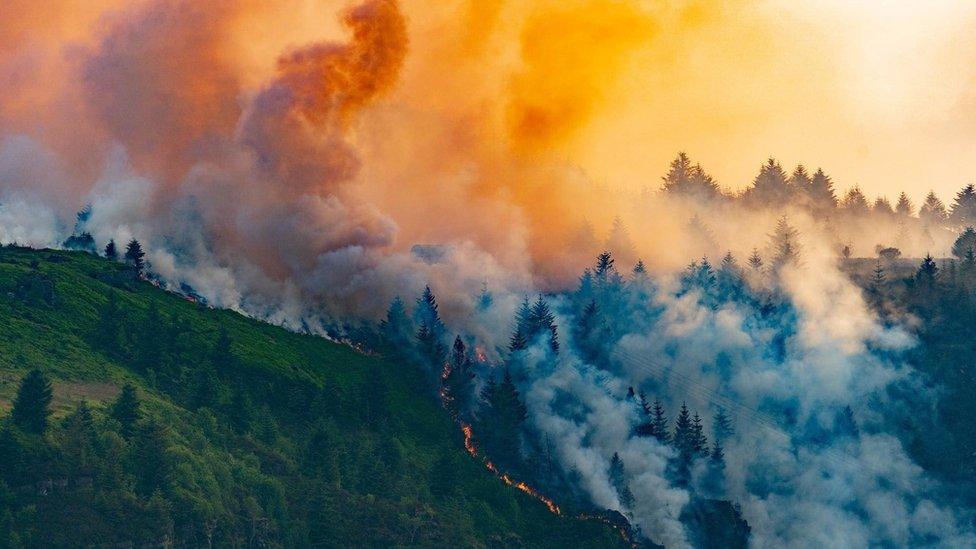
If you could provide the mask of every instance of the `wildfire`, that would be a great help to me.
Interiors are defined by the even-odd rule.
[[[540,501],[546,505],[550,512],[558,515],[561,514],[561,509],[552,499],[548,498],[530,486],[523,482],[514,479],[505,473],[501,473],[498,469],[487,457],[484,461],[486,468],[501,479],[506,485],[514,487]],[[473,431],[471,426],[462,422],[461,427],[464,437],[464,446],[466,451],[473,457],[477,457],[477,449],[473,440]]]
[[[478,345],[475,349],[475,354],[476,358],[479,363],[488,363],[488,359],[487,354],[483,346]]]

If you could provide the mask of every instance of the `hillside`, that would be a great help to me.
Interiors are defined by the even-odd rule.
[[[464,451],[460,433],[430,394],[421,373],[413,366],[364,355],[321,338],[292,333],[229,311],[209,309],[136,279],[126,266],[83,253],[0,248],[0,487],[0,546],[174,545],[179,546],[446,546],[613,546],[623,544],[617,531],[603,524],[550,513],[544,504],[504,484]],[[8,412],[22,378],[33,368],[41,371],[53,382],[53,415],[44,434],[31,434],[15,426]],[[113,403],[127,383],[134,387],[139,401],[138,419],[130,423]]]

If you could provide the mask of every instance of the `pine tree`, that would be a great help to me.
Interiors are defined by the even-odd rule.
[[[896,205],[895,210],[898,215],[905,218],[914,216],[915,212],[914,204],[905,192],[901,192]]]
[[[870,212],[870,207],[866,197],[858,186],[854,186],[847,193],[841,203],[841,206],[844,211],[855,218],[861,218]]]
[[[704,456],[708,455],[707,437],[704,433],[704,429],[702,419],[697,412],[693,415],[692,426],[693,448],[696,454]]]
[[[799,232],[789,224],[785,215],[778,220],[774,233],[770,235],[771,243],[775,255],[773,262],[774,267],[778,269],[785,265],[795,265],[799,263],[801,247],[799,243]]]
[[[663,444],[667,444],[671,442],[671,437],[668,425],[669,421],[666,415],[664,407],[659,399],[656,397],[653,405],[653,416],[652,420],[653,428],[653,435]]]
[[[591,300],[577,317],[574,327],[573,335],[574,341],[584,361],[591,363],[597,358],[601,338],[600,319],[600,313],[599,308],[595,300]]]
[[[616,451],[612,456],[608,472],[608,476],[612,485],[618,494],[620,502],[625,508],[629,508],[633,506],[634,498],[632,493],[627,485],[626,478],[626,471],[624,463]]]
[[[668,172],[662,179],[663,181],[662,190],[669,193],[682,194],[686,194],[690,191],[692,172],[692,166],[691,161],[687,154],[683,152],[679,152],[676,158],[671,161]]]
[[[133,266],[138,273],[142,272],[145,266],[144,258],[145,254],[140,243],[134,238],[127,245],[125,256],[125,260]]]
[[[919,217],[928,227],[939,227],[944,225],[948,220],[948,213],[942,201],[935,195],[934,191],[930,191],[919,211]]]
[[[478,310],[483,311],[490,309],[493,304],[493,296],[488,287],[487,281],[482,283],[482,288],[480,293],[478,297],[477,304]]]
[[[756,207],[780,208],[788,204],[793,197],[793,190],[790,186],[786,173],[775,159],[769,158],[761,168],[759,173],[754,180],[751,187],[744,192],[743,198],[747,204]]]
[[[976,248],[976,231],[971,227],[966,227],[966,228],[955,241],[951,251],[953,256],[962,259],[965,257],[968,252]]]
[[[683,403],[678,416],[675,422],[675,428],[672,440],[675,446],[681,454],[690,456],[694,454],[695,445],[695,441],[691,414],[685,403]]]
[[[836,208],[838,200],[834,189],[832,180],[823,170],[818,168],[811,180],[808,189],[807,196],[810,204],[814,211],[821,215],[825,215]]]
[[[758,249],[754,248],[748,260],[749,265],[752,270],[758,272],[763,268],[763,261],[759,253]]]
[[[879,259],[876,263],[876,267],[873,271],[871,282],[872,289],[877,292],[881,290],[884,285],[886,278],[885,271]]]
[[[482,427],[480,430],[489,453],[497,457],[497,461],[500,466],[516,469],[521,465],[520,441],[522,426],[527,416],[527,411],[520,399],[519,393],[511,377],[510,371],[506,368],[502,382],[497,384],[491,377],[483,392],[482,397],[486,404],[480,419]]]
[[[558,334],[554,316],[551,312],[547,303],[540,293],[537,300],[530,310],[524,326],[526,340],[531,344],[541,337],[547,337],[550,349],[554,354],[558,354],[559,350]]]
[[[735,431],[731,417],[726,413],[724,409],[719,407],[713,419],[713,436],[716,442],[716,443],[723,442],[733,435]]]
[[[895,212],[887,198],[882,196],[877,198],[872,208],[872,212],[876,215],[889,218],[894,216]]]
[[[135,434],[140,417],[140,404],[136,390],[134,386],[130,384],[126,384],[122,389],[118,396],[110,408],[110,416],[119,422],[122,435],[127,438]]]
[[[446,329],[439,315],[437,300],[428,284],[425,288],[421,296],[417,300],[417,305],[415,313],[418,324],[426,324],[428,330],[435,341],[441,342]]]
[[[110,240],[104,249],[104,253],[106,258],[113,261],[117,260],[118,256],[117,248],[114,240]]]
[[[41,371],[34,369],[29,372],[21,381],[11,412],[12,422],[25,432],[36,434],[43,434],[48,426],[48,421],[51,414],[50,406],[53,396],[52,386],[49,380]]]
[[[169,435],[166,427],[152,417],[147,421],[143,422],[131,447],[132,451],[131,460],[136,468],[136,490],[141,496],[148,497],[158,490],[165,493],[171,484],[175,470],[173,457],[170,450]]]
[[[460,336],[456,336],[449,363],[447,374],[442,381],[443,387],[443,394],[446,405],[453,415],[457,416],[467,413],[474,390],[474,374],[470,356]]]
[[[97,441],[97,434],[91,409],[85,400],[82,400],[71,415],[66,418],[64,425],[65,438],[63,448],[76,474],[87,476],[91,474],[91,466],[96,456],[95,448]]]
[[[413,327],[410,319],[406,311],[404,303],[398,295],[391,303],[387,311],[386,316],[380,323],[380,333],[386,343],[398,351],[405,352],[411,341],[413,331]]]
[[[934,284],[939,270],[934,260],[930,254],[926,254],[916,274],[916,280],[921,283],[926,285],[930,285]]]
[[[949,220],[955,227],[959,227],[976,224],[976,187],[972,184],[967,185],[957,193],[949,215]]]
[[[610,251],[603,251],[598,257],[597,263],[593,273],[596,280],[600,283],[604,283],[616,270],[614,266],[614,259]]]

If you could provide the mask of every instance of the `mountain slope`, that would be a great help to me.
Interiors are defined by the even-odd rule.
[[[503,484],[464,452],[457,429],[429,393],[422,374],[411,366],[364,355],[321,338],[292,333],[227,311],[208,309],[136,279],[125,266],[83,253],[0,248],[0,464],[0,546],[136,544],[275,546],[422,545],[500,546],[611,546],[623,544],[617,532],[601,523],[551,514],[541,502]],[[31,369],[40,369],[53,383],[55,412],[45,433],[31,434],[15,426],[8,412],[21,379]],[[132,384],[140,400],[139,420],[131,425],[112,404],[125,384]]]

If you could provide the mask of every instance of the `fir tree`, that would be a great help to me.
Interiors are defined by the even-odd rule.
[[[953,256],[962,259],[965,257],[968,252],[976,248],[976,231],[971,227],[966,227],[966,228],[955,241],[951,251]]]
[[[391,303],[387,311],[386,316],[380,323],[380,333],[386,343],[391,346],[397,351],[404,352],[410,343],[413,332],[413,328],[409,317],[406,311],[404,303],[398,295]]]
[[[482,397],[485,402],[485,408],[480,418],[485,444],[492,455],[496,456],[499,464],[508,468],[517,469],[521,464],[520,439],[522,426],[527,416],[527,412],[520,399],[519,393],[511,377],[510,371],[506,368],[502,382],[497,384],[491,377],[483,392]]]
[[[11,412],[12,422],[25,432],[36,434],[43,434],[48,426],[48,421],[51,414],[50,406],[53,396],[52,386],[49,380],[40,370],[33,369],[21,381]]]
[[[754,180],[751,187],[744,192],[743,197],[748,205],[776,208],[783,207],[791,201],[793,194],[786,173],[775,159],[769,158],[761,168],[759,173]]]
[[[132,451],[131,460],[136,469],[136,491],[146,498],[158,490],[165,493],[170,487],[175,470],[175,464],[170,449],[168,429],[155,419],[150,419],[142,424],[131,447]]]
[[[748,260],[748,264],[752,270],[757,272],[762,270],[763,266],[763,261],[759,253],[758,249],[754,248]]]
[[[671,437],[668,424],[669,420],[666,415],[663,403],[656,397],[653,406],[653,417],[652,419],[654,436],[663,444],[671,443]]]
[[[774,250],[774,256],[773,265],[778,269],[785,265],[795,265],[799,263],[801,247],[799,243],[799,232],[788,223],[786,216],[782,216],[778,221],[774,233],[770,236],[772,249]]]
[[[901,192],[896,205],[895,210],[898,215],[905,218],[914,216],[915,212],[914,204],[905,192]]]
[[[595,300],[591,300],[577,317],[574,327],[573,338],[582,358],[586,361],[591,363],[598,357],[599,345],[601,340],[600,319],[600,313],[599,308]]]
[[[140,403],[134,386],[130,384],[126,384],[122,389],[110,409],[110,416],[120,423],[122,436],[130,437],[136,432],[136,428],[140,418]]]
[[[482,283],[482,288],[480,293],[478,297],[477,304],[478,310],[483,311],[490,309],[493,303],[493,296],[489,289],[486,281]]]
[[[834,189],[832,180],[822,169],[818,169],[813,176],[810,182],[807,193],[808,200],[813,209],[817,212],[822,215],[826,214],[835,209],[837,205],[837,197]]]
[[[415,315],[419,324],[426,324],[427,328],[431,335],[436,341],[440,342],[446,329],[439,315],[438,305],[430,286],[425,286],[423,293],[417,300],[417,305]]]
[[[442,381],[445,404],[454,416],[458,416],[467,412],[470,405],[470,401],[474,388],[474,374],[470,356],[460,336],[456,336],[452,350],[447,374]]]
[[[693,451],[696,455],[707,456],[709,451],[707,442],[707,438],[704,433],[704,429],[702,419],[696,411],[693,417],[692,422],[691,443]]]
[[[693,427],[691,414],[685,403],[683,403],[678,416],[675,422],[675,428],[672,440],[677,449],[682,453],[692,454],[694,451],[694,446]]]
[[[841,206],[844,211],[855,218],[861,218],[870,212],[870,207],[866,197],[859,187],[855,186],[848,191],[841,203]]]
[[[614,259],[610,251],[603,251],[598,257],[597,263],[594,269],[593,274],[596,280],[601,283],[606,282],[609,277],[615,272]]]
[[[134,267],[137,272],[141,273],[145,266],[144,258],[145,254],[140,243],[136,239],[132,238],[126,247],[125,260]]]
[[[972,184],[967,185],[957,193],[949,214],[949,220],[955,227],[959,227],[976,224],[976,187]]]
[[[627,485],[625,465],[619,454],[615,452],[611,459],[608,474],[611,484],[617,492],[621,503],[625,508],[629,508],[633,506],[634,498],[632,493]]]
[[[934,260],[930,254],[926,254],[916,274],[916,279],[918,282],[926,285],[930,285],[934,284],[939,270]]]
[[[948,213],[945,206],[939,198],[935,195],[934,191],[930,191],[919,211],[919,217],[928,227],[939,227],[945,224],[948,220]]]
[[[662,179],[663,181],[662,190],[668,193],[681,194],[687,194],[690,190],[692,173],[692,164],[690,159],[687,154],[683,152],[679,152],[676,158],[671,161],[668,172]]]
[[[889,218],[894,216],[895,212],[887,198],[882,196],[877,198],[872,208],[872,213],[876,215]]]
[[[724,409],[719,407],[713,419],[713,436],[716,442],[716,443],[723,442],[733,435],[735,431],[731,417],[726,413]]]
[[[118,256],[117,248],[114,240],[110,240],[104,249],[104,253],[106,258],[113,261],[117,260]]]

